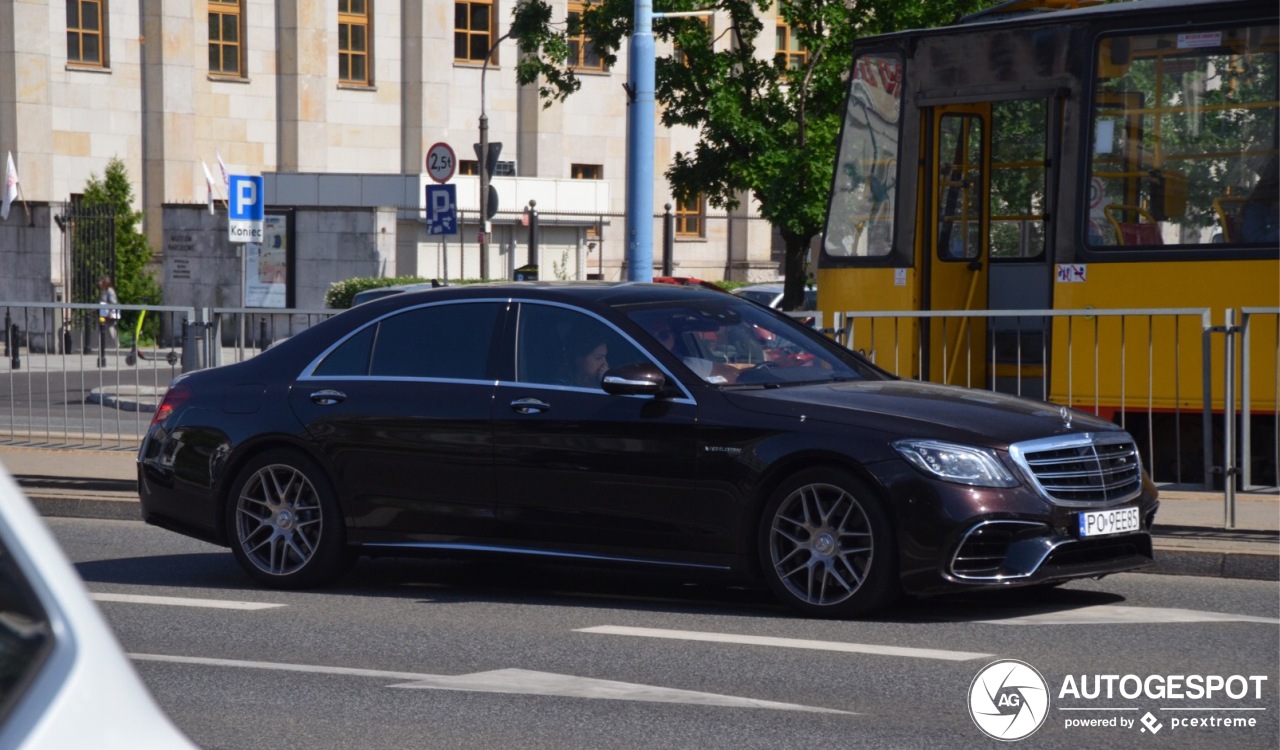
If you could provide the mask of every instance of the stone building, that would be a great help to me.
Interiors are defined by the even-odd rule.
[[[113,156],[123,160],[135,185],[146,233],[171,280],[168,233],[188,238],[189,208],[206,204],[205,164],[215,177],[220,219],[192,242],[182,272],[189,278],[202,247],[226,255],[226,210],[218,156],[232,174],[264,174],[269,210],[396,209],[391,238],[366,238],[385,262],[388,241],[395,246],[392,260],[362,270],[366,274],[478,277],[480,269],[476,236],[479,204],[473,145],[477,141],[482,81],[486,89],[490,140],[503,144],[494,184],[501,198],[487,265],[495,279],[528,260],[524,209],[534,200],[541,220],[540,271],[542,278],[621,277],[625,272],[623,230],[626,140],[626,49],[613,69],[600,66],[587,43],[577,45],[583,88],[565,102],[544,107],[534,87],[519,87],[514,78],[515,41],[500,41],[487,66],[482,64],[490,46],[509,30],[511,0],[142,0],[6,0],[0,3],[0,153],[13,152],[27,205],[48,208],[31,215],[16,209],[0,229],[25,226],[36,234],[19,242],[2,230],[3,252],[42,253],[47,243],[49,258],[24,261],[38,279],[24,281],[23,292],[48,284],[45,300],[56,298],[63,266],[59,233],[49,222]],[[675,274],[703,277],[766,280],[778,275],[775,235],[747,202],[733,215],[717,215],[697,200],[676,207]],[[456,183],[463,231],[444,240],[427,234],[422,219],[425,156],[433,143],[449,144],[460,162]],[[675,204],[664,174],[675,152],[693,147],[697,133],[658,126],[654,150],[654,205]],[[323,262],[307,267],[314,286],[349,275],[351,268]],[[305,232],[289,249],[290,278],[309,258]],[[558,0],[552,4],[557,18],[582,6]],[[185,218],[173,224],[166,207],[182,207]],[[292,302],[312,306],[322,302],[309,293]],[[211,281],[232,289],[240,280],[218,278]],[[388,231],[382,218],[361,222]],[[660,219],[655,219],[655,243],[662,237]]]

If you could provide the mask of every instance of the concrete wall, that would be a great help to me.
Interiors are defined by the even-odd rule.
[[[61,284],[61,261],[62,241],[61,234],[52,220],[52,211],[47,204],[29,204],[25,207],[20,203],[15,203],[12,207],[7,221],[0,221],[0,302],[55,302],[55,288]]]
[[[392,208],[331,208],[301,208],[292,213],[295,253],[292,271],[296,308],[316,309],[325,307],[324,298],[331,283],[355,276],[396,276],[396,211]],[[242,245],[229,242],[226,214],[210,215],[204,206],[170,205],[164,209],[164,251],[162,284],[165,304],[200,307],[242,308]]]

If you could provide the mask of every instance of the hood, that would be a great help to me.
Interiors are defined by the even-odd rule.
[[[883,431],[898,437],[934,438],[997,447],[1026,440],[1075,433],[1113,431],[1121,429],[1111,422],[1074,410],[1068,410],[1069,421],[1063,417],[1063,407],[1051,403],[986,391],[907,380],[885,380],[808,385],[755,390],[728,391],[725,395],[732,404],[747,411],[782,416],[792,416]]]

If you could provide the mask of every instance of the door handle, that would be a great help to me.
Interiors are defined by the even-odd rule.
[[[346,394],[340,391],[329,389],[325,389],[310,394],[310,400],[317,405],[333,405],[342,402],[347,398]]]
[[[511,404],[512,410],[520,414],[534,414],[547,411],[551,408],[549,404],[534,398],[523,398],[515,400]]]

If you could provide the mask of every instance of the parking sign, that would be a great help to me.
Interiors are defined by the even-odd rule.
[[[457,233],[456,210],[456,186],[452,184],[443,185],[427,185],[425,196],[427,215],[427,223],[428,235],[451,235]]]
[[[231,242],[263,242],[264,205],[264,180],[261,176],[229,175],[229,214],[228,237]]]

